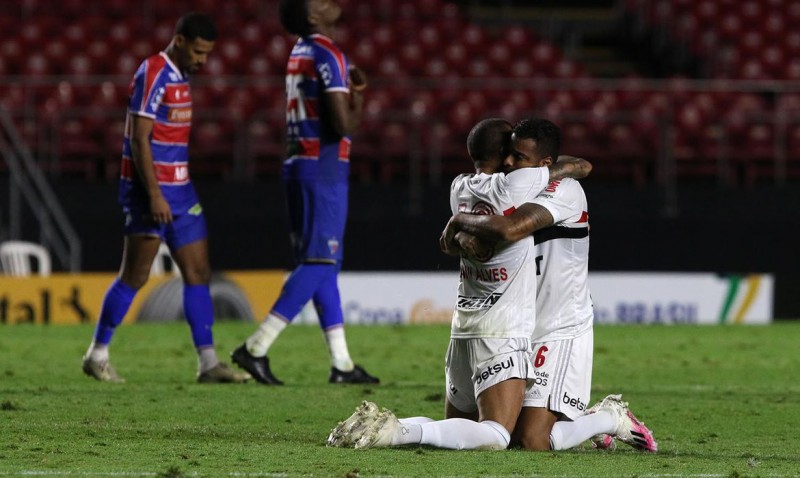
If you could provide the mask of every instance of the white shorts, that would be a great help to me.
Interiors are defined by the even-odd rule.
[[[514,378],[528,379],[529,386],[534,375],[530,363],[532,358],[529,340],[524,338],[505,338],[499,339],[485,338],[451,339],[446,356],[447,400],[460,411],[470,413],[477,410],[477,397],[485,390],[503,381]]]
[[[593,356],[593,329],[577,338],[547,342],[538,342],[533,344],[533,359],[534,385],[527,390],[523,403],[523,407],[547,408],[554,412],[560,413],[573,420],[585,414],[590,397]]]

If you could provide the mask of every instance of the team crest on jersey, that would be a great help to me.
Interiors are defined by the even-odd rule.
[[[327,244],[329,248],[331,254],[336,254],[339,248],[339,242],[334,236],[327,241]]]
[[[481,215],[494,215],[495,211],[493,206],[485,202],[482,201],[475,204],[472,209],[472,214]]]

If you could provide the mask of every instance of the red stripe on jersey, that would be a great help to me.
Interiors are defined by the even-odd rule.
[[[299,139],[301,150],[294,156],[308,157],[312,157],[317,160],[319,159],[320,151],[320,143],[319,139]],[[349,162],[350,148],[350,142],[343,140],[339,142],[338,158],[339,160]]]
[[[166,59],[159,55],[155,55],[145,60],[145,68],[146,70],[145,75],[144,92],[142,98],[142,102],[140,106],[140,111],[146,111],[146,105],[149,100],[150,95],[155,82],[158,76],[161,72],[166,64]]]
[[[332,40],[324,36],[317,34],[310,36],[317,44],[329,51],[330,51],[336,60],[343,78],[347,81],[347,70],[345,66],[346,63],[344,53],[334,44]],[[345,81],[345,85],[349,82]]]
[[[290,57],[287,66],[287,74],[299,74],[309,78],[315,78],[314,59],[310,57],[305,57],[299,56],[297,57]]]
[[[588,222],[588,212],[583,210],[580,219],[576,222],[579,223],[584,223]]]
[[[318,158],[320,150],[320,144],[319,139],[300,139],[299,141],[301,149],[299,156],[312,156]]]
[[[158,184],[185,184],[189,182],[188,164],[184,163],[168,164],[162,163],[154,163],[154,170]],[[121,168],[121,177],[127,179],[132,179],[134,175],[134,166],[131,158],[123,157]]]
[[[184,145],[188,144],[190,135],[190,123],[186,123],[178,125],[173,125],[156,122],[154,125],[152,135],[152,141],[164,143],[180,144]]]
[[[509,216],[515,212],[516,208],[513,206],[503,211],[503,216]]]

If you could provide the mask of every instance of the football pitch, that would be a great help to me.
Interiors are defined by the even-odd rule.
[[[659,444],[658,454],[642,454],[621,443],[614,452],[596,451],[585,445],[572,451],[550,452],[437,450],[419,446],[391,449],[357,450],[324,447],[329,430],[365,398],[395,411],[398,416],[428,416],[441,419],[443,407],[443,357],[448,341],[448,326],[348,327],[348,339],[354,359],[383,380],[379,386],[343,386],[327,384],[328,362],[322,333],[314,326],[289,326],[270,352],[274,373],[287,384],[282,387],[267,387],[252,383],[241,385],[201,385],[194,382],[196,361],[187,326],[180,324],[124,325],[112,344],[112,360],[127,384],[102,384],[82,375],[79,362],[91,336],[92,326],[0,326],[0,476],[254,476],[308,476],[331,477],[382,476],[593,476],[683,477],[800,476],[800,352],[800,322],[761,326],[605,326],[596,328],[592,402],[610,393],[622,393],[636,414],[652,429]],[[214,329],[219,352],[225,356],[253,331],[254,323],[219,323]]]

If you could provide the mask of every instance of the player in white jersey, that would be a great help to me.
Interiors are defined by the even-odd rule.
[[[446,358],[447,394],[445,420],[435,421],[423,417],[399,421],[388,409],[381,411],[367,401],[349,418],[334,429],[328,439],[328,445],[362,448],[415,444],[423,444],[450,449],[507,448],[519,414],[527,385],[532,381],[530,338],[533,332],[535,309],[535,264],[533,260],[533,238],[527,238],[517,242],[500,244],[478,258],[462,257],[458,300],[453,316],[451,339]],[[507,154],[511,125],[505,120],[492,119],[479,122],[468,137],[468,150],[475,163],[476,174],[458,176],[451,186],[451,207],[454,214],[461,210],[475,214],[510,214],[516,205],[532,202],[550,181],[569,175],[584,177],[592,167],[587,161],[577,159],[546,167],[521,169],[506,176],[490,174],[499,169]]]
[[[639,449],[655,451],[657,446],[649,430],[630,413],[618,397],[605,399],[606,406],[612,402],[616,409],[607,414],[600,412],[586,415],[591,385],[593,337],[593,309],[587,281],[589,242],[588,207],[584,191],[577,181],[567,178],[549,184],[541,194],[508,217],[481,217],[460,213],[449,222],[450,234],[458,231],[502,244],[519,240],[526,241],[533,235],[535,242],[535,264],[537,271],[536,318],[532,336],[534,360],[535,385],[527,391],[519,421],[513,435],[513,441],[529,449],[542,450],[571,448],[595,435],[616,435],[623,441]],[[552,162],[547,158],[537,158],[533,150],[524,147],[523,140],[537,137],[540,129],[553,125],[545,120],[524,120],[514,128],[514,160],[505,165],[510,177],[522,168],[535,168]],[[621,430],[616,412],[621,412],[623,425]],[[609,446],[612,442],[605,438],[599,443]],[[470,241],[469,236],[460,235],[461,241]],[[464,243],[468,250],[475,243]]]

